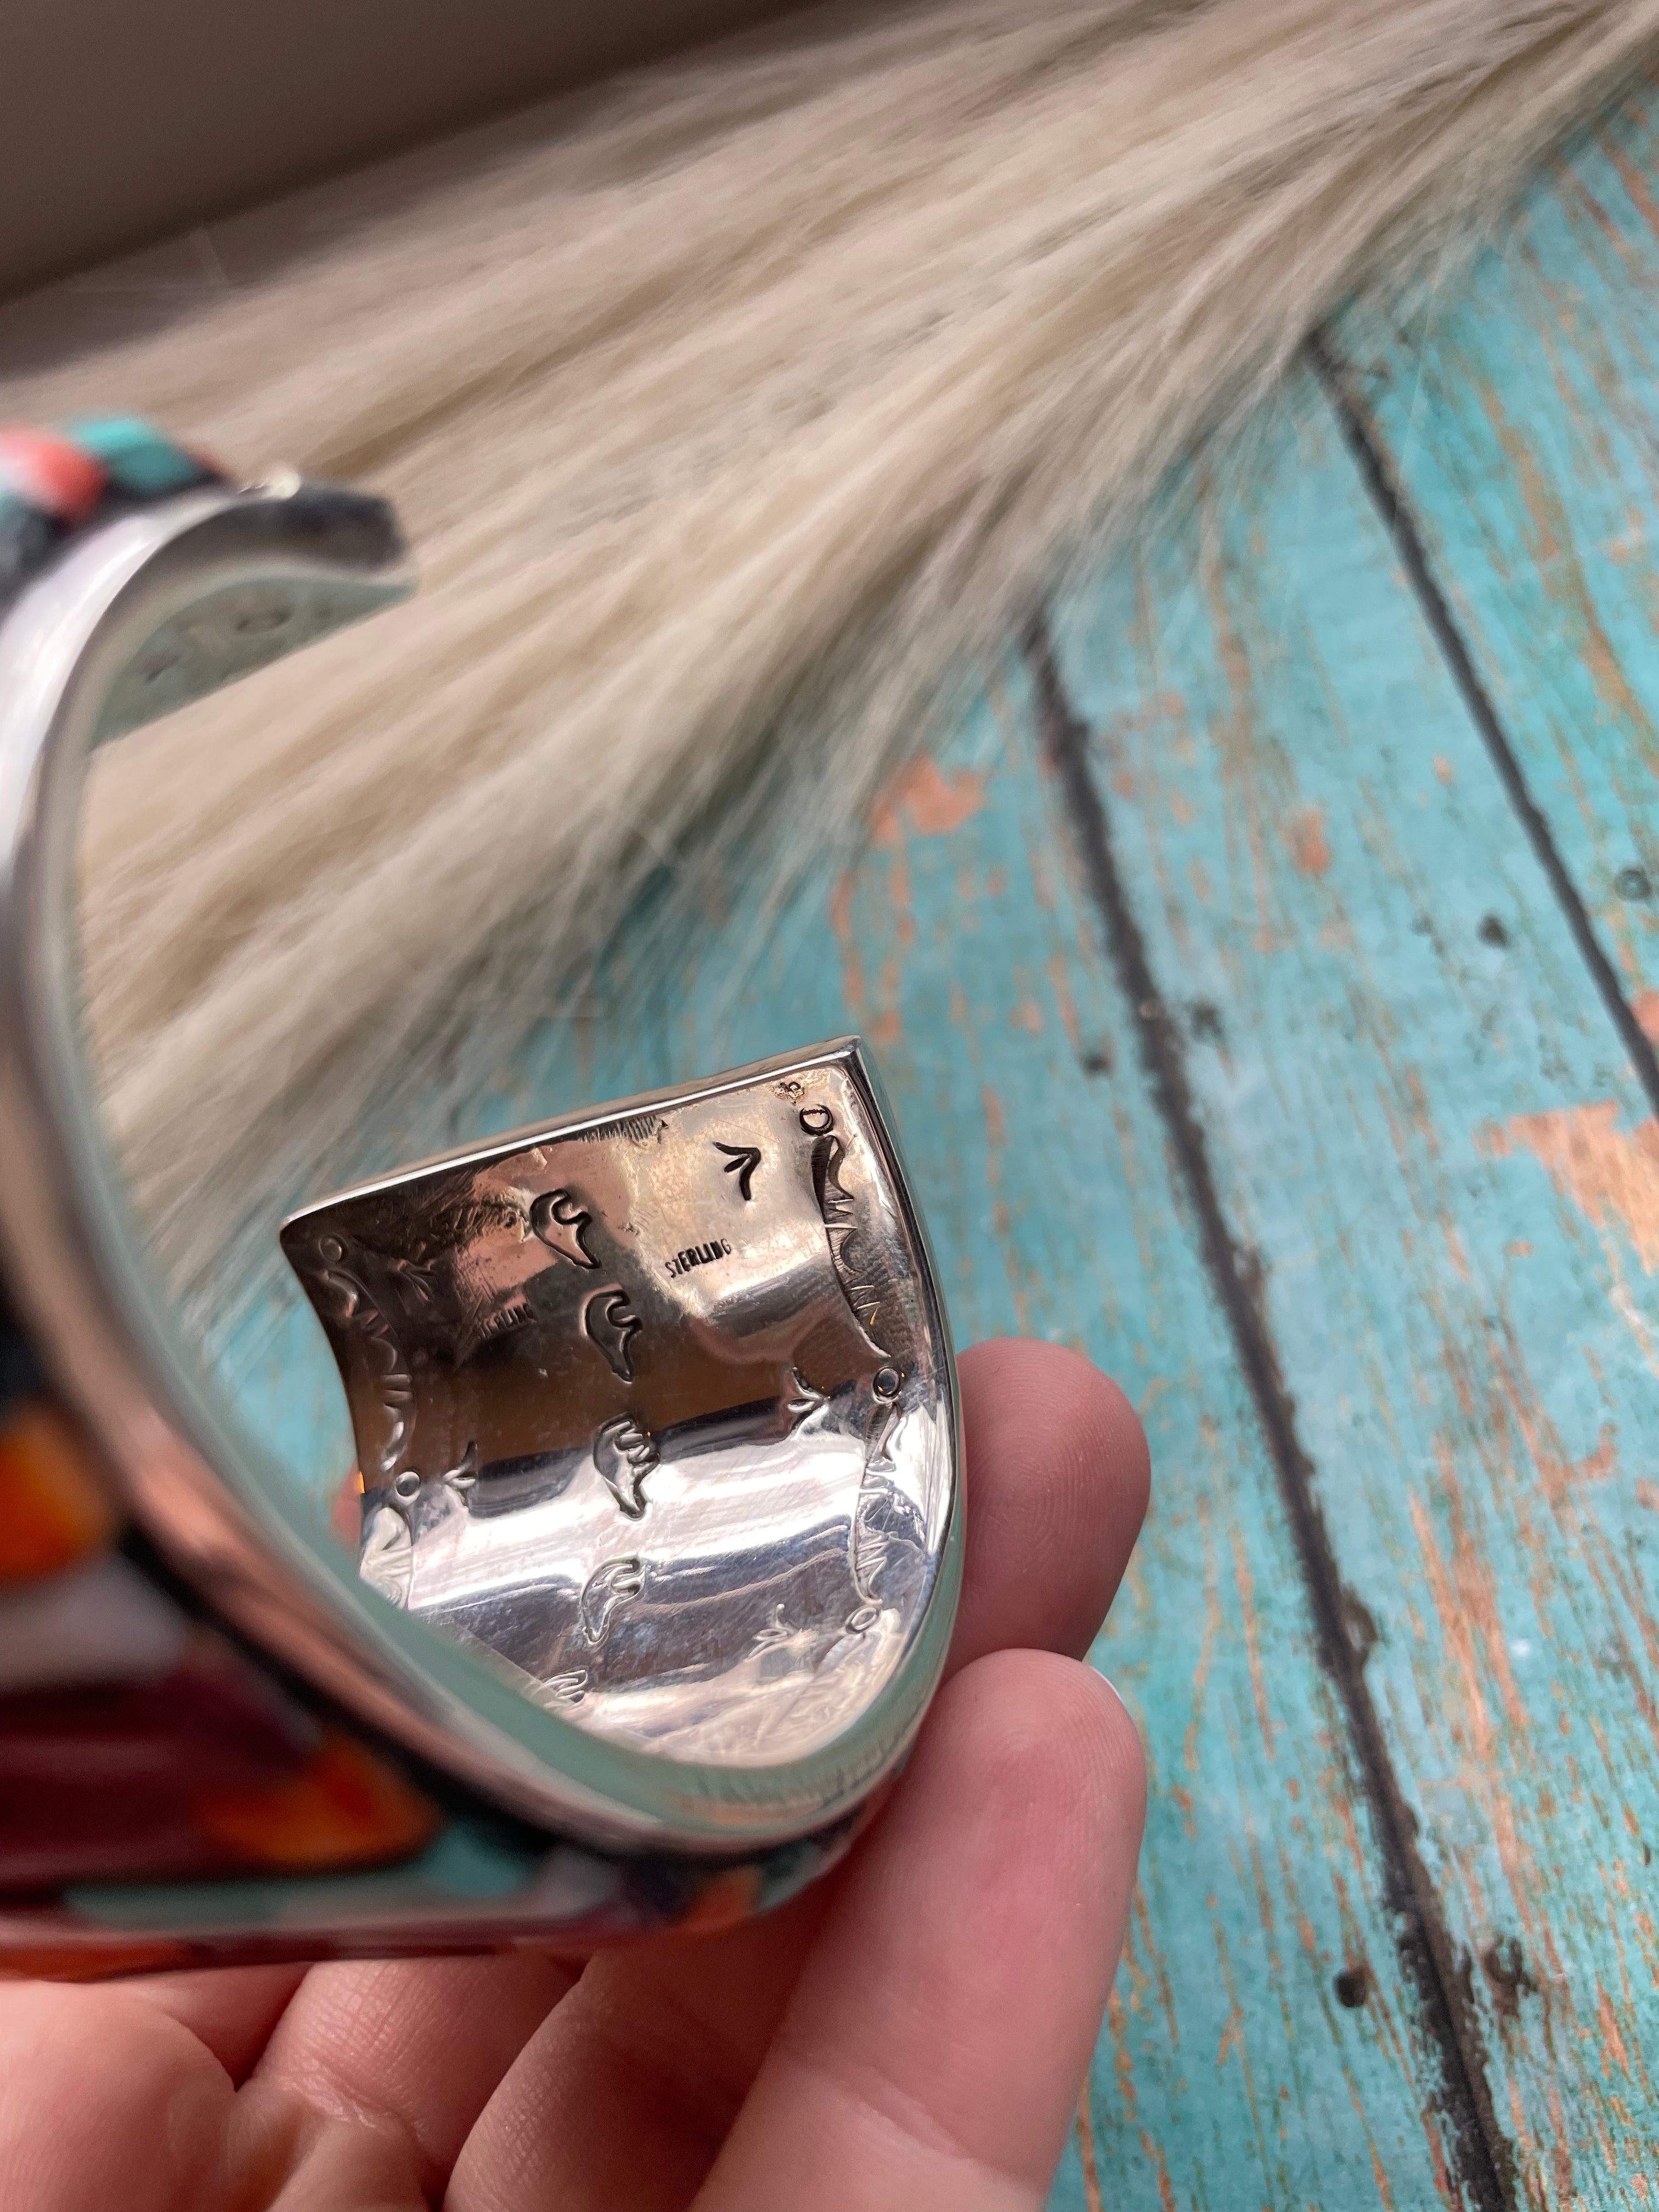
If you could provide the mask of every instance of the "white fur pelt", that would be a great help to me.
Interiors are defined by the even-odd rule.
[[[413,603],[118,748],[98,768],[85,842],[88,995],[115,1127],[141,1198],[181,1279],[199,1277],[231,1232],[357,1162],[353,1128],[401,1082],[437,1083],[458,1040],[487,1040],[492,1065],[589,957],[653,869],[690,869],[713,812],[787,809],[797,842],[843,830],[903,745],[925,735],[957,677],[1127,518],[1173,457],[1250,398],[1352,283],[1424,265],[1514,189],[1528,161],[1654,50],[1657,0],[938,0],[874,14],[827,13],[616,84],[428,160],[414,190],[312,198],[301,243],[244,283],[161,314],[159,328],[6,386],[8,411],[40,416],[94,403],[137,407],[217,452],[383,489],[404,516],[424,580]]]

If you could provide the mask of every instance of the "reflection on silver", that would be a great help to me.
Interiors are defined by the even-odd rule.
[[[75,1009],[76,811],[91,749],[381,605],[408,590],[394,518],[379,501],[289,479],[276,487],[209,486],[116,513],[60,541],[0,621],[0,1274],[35,1376],[143,1545],[33,1593],[0,1659],[0,1690],[161,1681],[224,1625],[279,1704],[296,1690],[380,1771],[412,1755],[447,1816],[429,1850],[320,1881],[196,1879],[11,1902],[0,1916],[0,1954],[89,1972],[150,1965],[182,1932],[215,1959],[364,1955],[531,1940],[571,1950],[772,1907],[844,1852],[913,1740],[945,1658],[960,1570],[951,1364],[921,1233],[861,1061],[841,1046],[499,1145],[392,1182],[295,1225],[294,1245],[349,1376],[363,1473],[356,1572],[340,1573],[313,1471],[298,1482],[222,1397],[156,1273],[101,1127]],[[708,1160],[681,1154],[694,1115],[713,1133]],[[506,1572],[480,1565],[507,1536]],[[434,1535],[453,1552],[434,1585]]]
[[[635,1101],[426,1165],[310,1207],[285,1225],[282,1240],[326,1328],[348,1390],[362,1474],[361,1574],[381,1595],[493,1654],[533,1699],[606,1736],[705,1764],[750,1766],[793,1759],[830,1746],[896,1674],[933,1595],[957,1481],[954,1397],[943,1314],[859,1046],[846,1041],[649,1101]]]

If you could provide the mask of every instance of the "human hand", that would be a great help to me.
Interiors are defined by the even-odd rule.
[[[1012,2212],[1039,2207],[1063,2145],[1119,1952],[1139,1849],[1146,1784],[1138,1737],[1115,1694],[1078,1659],[1089,1644],[1125,1568],[1146,1505],[1148,1462],[1139,1424],[1124,1398],[1079,1356],[1048,1345],[1003,1341],[975,1347],[961,1362],[968,1457],[966,1575],[947,1676],[892,1798],[841,1869],[778,1912],[727,1933],[603,1953],[583,1969],[533,1955],[222,1970],[78,1988],[22,1982],[0,1990],[0,2206],[19,2212]]]

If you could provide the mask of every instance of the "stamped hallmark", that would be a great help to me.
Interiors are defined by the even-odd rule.
[[[617,1376],[625,1382],[633,1380],[631,1343],[641,1326],[620,1285],[611,1285],[593,1291],[584,1302],[581,1323],[587,1336],[599,1347]]]
[[[599,1474],[623,1513],[632,1519],[643,1516],[647,1502],[641,1488],[647,1475],[659,1464],[659,1453],[652,1439],[632,1416],[622,1414],[604,1424],[596,1434],[592,1454]]]
[[[672,1279],[685,1273],[694,1267],[711,1264],[718,1260],[732,1256],[732,1246],[727,1239],[714,1238],[703,1243],[684,1249],[662,1263],[665,1274]]]
[[[688,1760],[752,1765],[830,1744],[902,1665],[933,1589],[956,1480],[948,1343],[872,1091],[854,1047],[838,1047],[441,1161],[317,1207],[284,1233],[347,1376],[364,1478],[359,1573],[392,1603],[493,1653],[536,1703],[599,1735]]]
[[[537,1196],[532,1205],[529,1216],[532,1232],[552,1251],[583,1268],[595,1268],[599,1264],[587,1247],[583,1236],[592,1218],[568,1191],[559,1189]]]
[[[734,1146],[716,1140],[714,1150],[726,1158],[726,1174],[736,1176],[740,1197],[746,1202],[752,1201],[752,1178],[762,1160],[762,1153],[758,1146]]]
[[[578,1607],[581,1632],[590,1644],[603,1644],[618,1608],[640,1595],[644,1585],[644,1563],[635,1555],[609,1559],[596,1570],[583,1589]]]

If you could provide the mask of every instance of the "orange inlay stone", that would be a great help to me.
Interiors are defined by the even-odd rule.
[[[296,1774],[258,1786],[200,1791],[191,1797],[191,1814],[202,1833],[250,1865],[287,1872],[305,1872],[396,1860],[415,1852],[431,1838],[440,1822],[438,1809],[390,1766],[344,1734],[331,1729],[307,1765]]]
[[[725,1869],[708,1881],[693,1905],[675,1926],[676,1935],[708,1936],[731,1929],[752,1916],[757,1905],[761,1887],[758,1869],[751,1866],[740,1866]]]
[[[361,1539],[363,1484],[361,1472],[355,1462],[331,1504],[329,1518],[330,1529],[356,1554]]]
[[[87,1449],[68,1421],[44,1401],[30,1401],[13,1411],[0,1426],[0,1583],[52,1574],[111,1544],[118,1531],[119,1519],[88,1462]]]

